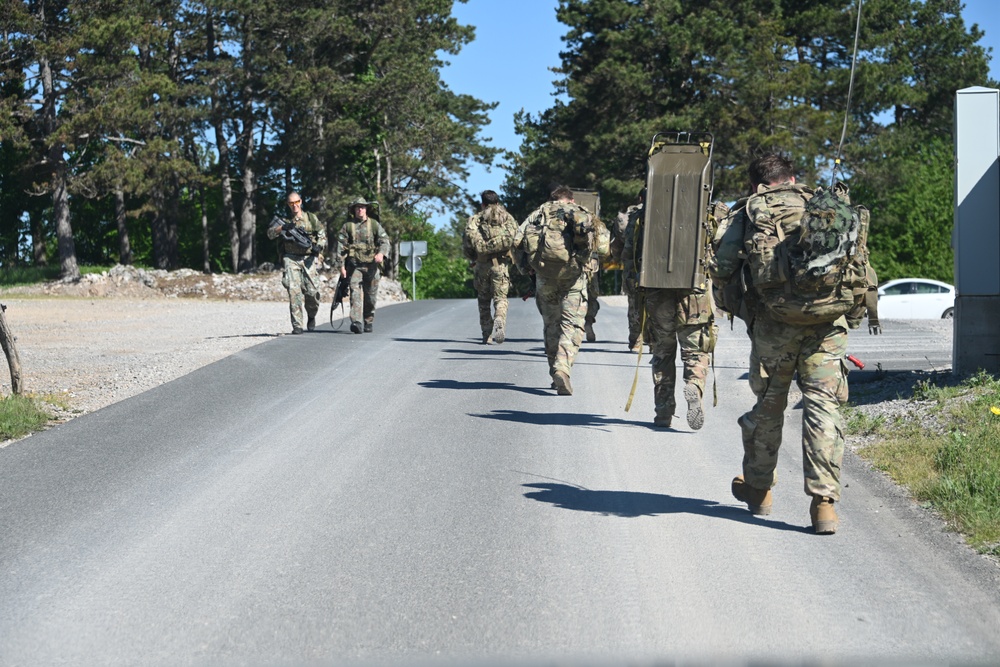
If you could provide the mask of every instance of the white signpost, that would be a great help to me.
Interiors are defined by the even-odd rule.
[[[416,294],[415,275],[420,269],[422,265],[422,257],[427,255],[427,241],[401,241],[399,247],[399,252],[400,256],[406,257],[405,266],[411,273],[412,286],[411,293],[415,302]]]

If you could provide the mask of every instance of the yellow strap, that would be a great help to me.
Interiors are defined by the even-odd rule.
[[[630,393],[624,411],[629,412],[637,387],[637,385],[644,343],[640,345],[635,373]],[[640,329],[640,337],[646,339],[645,332],[646,315],[645,302],[645,292],[639,292],[641,318]]]

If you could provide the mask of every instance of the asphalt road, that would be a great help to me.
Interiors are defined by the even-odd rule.
[[[626,351],[623,308],[602,308],[597,343],[585,344],[573,373],[574,396],[556,397],[549,384],[534,303],[512,300],[507,343],[483,347],[473,301],[417,302],[380,310],[373,335],[329,331],[267,341],[158,388],[0,450],[0,665],[207,665],[479,663],[514,664],[550,659],[602,662],[684,660],[972,662],[1000,660],[1000,568],[970,551],[893,487],[848,455],[840,532],[832,537],[812,535],[801,478],[800,409],[790,409],[772,516],[755,518],[728,495],[742,455],[736,417],[753,402],[746,381],[748,343],[740,327],[722,330],[714,373],[719,399],[701,430],[653,430],[652,383],[644,356],[634,405],[625,411],[638,357]],[[881,338],[852,333],[851,351],[873,368],[935,367],[950,355],[950,334],[940,324],[894,323]]]

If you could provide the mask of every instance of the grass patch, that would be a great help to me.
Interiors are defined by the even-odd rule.
[[[60,268],[58,264],[41,267],[37,266],[9,267],[0,269],[0,287],[8,287],[33,284],[60,279]],[[96,273],[107,271],[109,267],[91,266],[79,266],[81,275]]]
[[[851,434],[880,436],[878,441],[859,450],[876,467],[910,490],[917,499],[933,507],[980,552],[1000,555],[1000,379],[981,372],[953,387],[927,379],[916,384],[906,413],[891,421],[864,416],[856,409],[849,410],[847,428]]]
[[[44,408],[39,400],[31,396],[11,395],[0,400],[0,439],[14,439],[22,437],[41,429],[49,422],[51,416]]]

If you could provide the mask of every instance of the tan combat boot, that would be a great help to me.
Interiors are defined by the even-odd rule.
[[[570,379],[568,375],[562,371],[556,371],[553,376],[553,383],[558,395],[572,395],[573,391],[570,383]]]
[[[823,535],[832,534],[836,533],[838,527],[839,519],[834,508],[834,501],[832,498],[813,496],[810,508],[810,514],[813,527],[816,533]]]
[[[767,515],[771,514],[773,502],[771,489],[763,490],[753,487],[746,483],[742,475],[738,475],[732,481],[731,489],[734,497],[741,502],[747,503],[749,511],[755,515]]]
[[[491,335],[492,341],[496,344],[502,344],[505,340],[505,329],[504,322],[499,320],[495,320]]]
[[[698,387],[692,384],[687,384],[684,388],[683,392],[688,408],[686,417],[689,427],[694,430],[700,430],[704,423],[704,414],[701,393]]]

